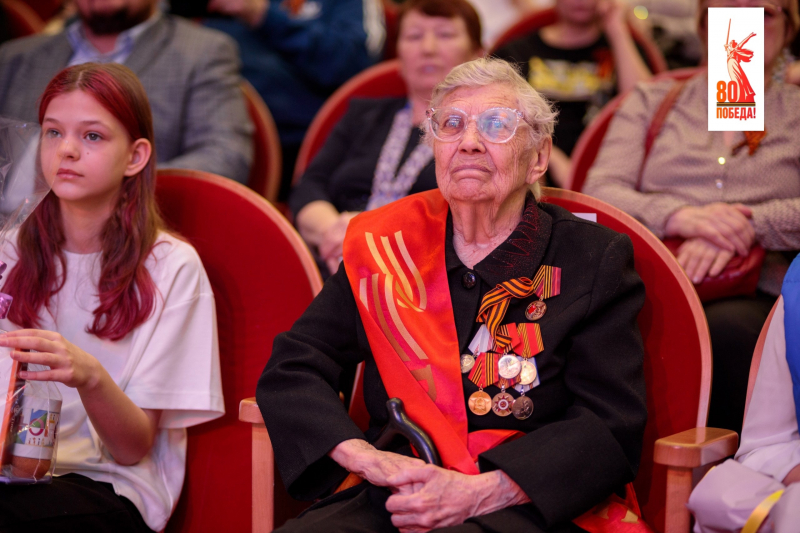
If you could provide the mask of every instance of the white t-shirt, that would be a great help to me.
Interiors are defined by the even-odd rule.
[[[63,287],[52,301],[53,316],[45,308],[40,312],[41,329],[57,331],[67,340],[96,358],[130,399],[142,409],[163,410],[153,448],[140,462],[132,466],[122,466],[116,463],[103,444],[89,419],[76,390],[58,383],[58,388],[63,398],[55,474],[77,473],[98,481],[112,484],[116,493],[131,500],[139,510],[148,526],[157,531],[163,529],[177,502],[184,481],[187,435],[186,428],[224,415],[214,299],[209,281],[199,257],[192,246],[163,232],[146,263],[157,289],[156,306],[152,316],[120,341],[112,342],[87,333],[85,329],[93,323],[92,311],[98,306],[97,284],[101,267],[101,253],[83,255],[65,252],[67,263],[67,277]],[[10,271],[18,259],[15,247],[7,245],[0,255]],[[1,320],[0,328],[11,330],[21,329],[7,320]],[[15,242],[15,234],[8,241]]]

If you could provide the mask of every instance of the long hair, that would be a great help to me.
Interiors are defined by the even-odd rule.
[[[155,306],[157,289],[145,264],[163,224],[155,200],[155,151],[154,147],[149,162],[139,174],[124,178],[115,208],[102,230],[102,263],[98,286],[99,306],[93,311],[94,321],[85,329],[88,333],[114,341],[122,339],[133,329],[149,318]],[[24,328],[39,327],[39,313],[43,306],[50,311],[52,297],[60,291],[66,279],[66,259],[62,248],[65,239],[58,198],[51,190],[20,228],[17,245],[19,260],[8,276],[3,290],[15,299],[9,313],[9,320]],[[88,63],[63,69],[50,81],[40,100],[39,121],[41,125],[48,106],[54,98],[79,89],[91,96],[123,124],[131,140],[146,139],[154,146],[154,137],[151,112],[144,88],[133,72],[121,65]]]

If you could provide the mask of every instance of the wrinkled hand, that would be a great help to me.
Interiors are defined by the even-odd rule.
[[[41,381],[55,381],[76,389],[91,388],[96,385],[100,378],[101,365],[94,357],[66,340],[58,333],[44,330],[24,329],[0,335],[0,346],[6,346],[14,349],[11,353],[11,358],[23,363],[30,363],[49,366],[51,370],[20,372],[20,378]],[[36,350],[36,352],[23,352],[19,350]]]
[[[322,241],[317,248],[320,256],[326,263],[331,273],[335,273],[337,270],[342,258],[342,248],[343,242],[350,220],[360,213],[357,212],[342,212],[334,223],[326,229]]]
[[[328,455],[336,462],[349,471],[356,474],[373,485],[386,487],[390,486],[388,479],[392,476],[404,471],[411,470],[426,466],[423,460],[390,452],[380,451],[365,441],[357,439],[351,439],[338,444]]]
[[[208,7],[209,12],[217,12],[238,18],[253,27],[260,25],[269,6],[269,0],[210,0]]]
[[[677,236],[687,239],[701,237],[720,248],[743,256],[747,255],[755,240],[755,230],[750,220],[752,212],[747,206],[740,204],[712,203],[704,206],[694,207],[685,207],[675,212],[668,220],[666,226],[666,236]]]
[[[724,250],[702,238],[693,238],[685,241],[678,250],[677,259],[693,283],[700,284],[706,276],[715,277],[719,275],[734,255],[732,251]]]
[[[425,465],[418,468],[404,470],[388,479],[389,485],[395,487],[398,492],[387,500],[386,508],[392,515],[392,524],[404,533],[409,532],[426,531],[436,528],[462,524],[466,519],[479,514],[483,500],[492,495],[486,494],[486,487],[482,486],[480,476],[470,476],[431,465]]]

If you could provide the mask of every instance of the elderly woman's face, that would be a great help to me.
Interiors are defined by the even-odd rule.
[[[470,120],[461,139],[447,143],[434,138],[435,166],[438,188],[448,202],[491,202],[499,205],[514,194],[525,194],[529,186],[533,184],[545,170],[549,156],[549,149],[536,150],[530,143],[528,125],[521,121],[515,135],[507,143],[492,143],[483,139],[477,129],[475,122]],[[497,84],[479,88],[458,88],[446,97],[440,107],[456,107],[470,115],[476,115],[491,108],[518,108],[518,101],[513,91],[506,85]]]
[[[401,74],[411,90],[431,91],[455,66],[477,57],[479,50],[474,49],[467,30],[465,21],[459,17],[449,18],[428,16],[416,10],[411,10],[403,17],[399,31],[397,50],[401,68]]]

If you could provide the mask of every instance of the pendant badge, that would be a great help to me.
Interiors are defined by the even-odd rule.
[[[526,318],[531,321],[535,321],[540,319],[546,314],[547,306],[543,300],[537,300],[528,305],[526,309],[525,314]]]

